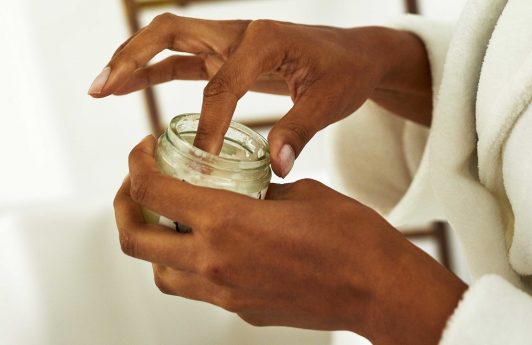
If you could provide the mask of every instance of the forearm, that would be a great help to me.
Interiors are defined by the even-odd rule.
[[[420,38],[409,32],[381,27],[347,29],[357,38],[353,40],[353,49],[358,49],[360,37],[364,37],[364,46],[371,48],[370,55],[375,57],[374,62],[379,65],[380,74],[378,83],[370,98],[378,104],[397,115],[423,125],[430,126],[432,115],[432,85],[430,65],[426,49]],[[364,35],[360,35],[360,30],[365,30]]]

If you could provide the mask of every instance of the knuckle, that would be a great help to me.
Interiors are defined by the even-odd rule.
[[[206,126],[205,124],[202,131],[197,131],[194,140],[197,143],[207,143],[212,138],[212,134],[210,134],[214,132],[214,126],[210,125],[209,121]]]
[[[230,93],[230,89],[228,83],[224,78],[218,77],[214,77],[206,86],[203,91],[203,94],[204,98],[211,98],[219,96],[223,94],[225,94]]]
[[[122,48],[116,51],[112,57],[109,63],[109,67],[113,70],[120,66],[125,66],[133,68],[135,70],[143,66],[142,65],[138,58],[135,50],[133,50],[126,45]]]
[[[138,68],[142,67],[142,65],[138,59],[133,53],[129,51],[124,50],[118,53],[115,56],[108,65],[112,68],[110,69],[114,69],[118,66],[124,66],[129,67],[133,70],[137,70]]]
[[[226,269],[225,265],[218,260],[207,259],[204,263],[200,268],[200,273],[206,278],[210,281],[216,283],[222,283],[225,281]]]
[[[221,289],[217,295],[216,299],[215,304],[228,311],[235,313],[242,312],[242,306],[239,301],[240,299],[238,295],[234,290],[230,289]]]
[[[206,235],[206,239],[212,241],[210,242],[215,242],[220,237],[216,235],[218,234],[221,228],[222,227],[218,226],[219,222],[214,220],[203,220],[201,223],[200,227],[202,232]]]
[[[296,181],[290,187],[291,192],[296,193],[303,193],[307,192],[311,190],[314,190],[319,183],[320,182],[318,182],[312,179],[307,178]]]
[[[152,36],[152,40],[160,41],[161,43],[165,44],[167,48],[171,48],[174,45],[177,33],[172,28],[175,22],[179,17],[171,13],[167,12],[159,15],[155,17],[150,25],[150,31],[156,34]]]
[[[254,315],[246,314],[238,314],[240,318],[250,325],[257,327],[262,327],[266,326],[266,324],[264,320]]]
[[[209,215],[202,217],[199,226],[202,231],[207,237],[206,237],[211,243],[215,247],[219,244],[222,239],[227,236],[226,229],[236,229],[240,227],[241,221],[241,215],[234,211],[225,209],[213,209]]]
[[[307,126],[303,124],[295,122],[291,122],[286,125],[286,128],[292,132],[302,143],[307,143],[311,139],[313,135],[313,131]]]
[[[145,86],[149,86],[154,84],[153,78],[153,74],[146,70],[142,70],[142,71],[140,74],[141,85]]]
[[[308,178],[304,178],[296,182],[295,185],[296,186],[304,188],[307,188],[315,186],[320,183],[319,182],[313,179]]]
[[[168,284],[167,283],[162,274],[155,270],[154,275],[154,280],[155,284],[161,293],[169,295],[172,294],[172,290]]]
[[[173,22],[177,17],[177,16],[171,13],[167,12],[160,14],[155,17],[154,16],[153,23],[157,25],[164,26],[173,23]]]
[[[225,216],[223,214],[219,214],[216,210],[212,210],[211,213],[202,217],[199,223],[200,228],[207,234],[215,234],[224,227],[225,219],[224,221]]]
[[[249,33],[255,34],[268,34],[277,29],[279,24],[279,23],[273,20],[265,19],[257,19],[259,20],[254,20],[249,24],[247,29]]]
[[[217,229],[221,229],[234,228],[238,226],[238,221],[241,220],[242,213],[238,213],[233,209],[225,209],[222,211],[221,209],[218,213],[220,214],[216,217],[216,224]],[[245,212],[242,208],[240,212]]]
[[[131,197],[136,203],[143,204],[147,197],[150,187],[152,175],[150,174],[145,174],[143,175],[139,175],[131,179],[131,183],[130,192]]]
[[[118,209],[117,208],[119,205],[121,201],[121,199],[119,195],[120,194],[116,194],[113,200],[113,203],[112,204],[114,209]]]
[[[137,242],[132,232],[128,231],[126,230],[128,229],[122,229],[119,233],[119,240],[121,249],[123,253],[127,255],[132,257],[136,257],[138,252],[137,247]]]

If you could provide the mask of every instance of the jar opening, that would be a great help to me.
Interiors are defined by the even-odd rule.
[[[269,149],[266,139],[256,132],[245,126],[232,121],[224,137],[224,141],[220,155],[214,155],[193,146],[194,140],[198,126],[200,114],[193,113],[180,115],[173,118],[168,129],[165,134],[170,142],[180,153],[192,159],[201,161],[201,163],[220,169],[235,171],[240,170],[249,170],[267,166],[270,164]]]

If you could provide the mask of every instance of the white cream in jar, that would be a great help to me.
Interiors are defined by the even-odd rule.
[[[166,174],[195,185],[227,190],[246,195],[258,199],[264,199],[271,177],[269,149],[266,139],[251,129],[239,123],[231,122],[228,130],[225,135],[223,145],[219,155],[214,155],[197,148],[193,144],[199,121],[199,114],[183,114],[173,118],[168,128],[158,139],[155,158],[162,172]],[[148,210],[144,210],[146,220],[151,223],[157,223],[175,228],[181,232],[190,232],[189,228],[166,218]]]

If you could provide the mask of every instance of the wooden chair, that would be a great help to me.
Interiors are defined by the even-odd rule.
[[[140,15],[143,10],[168,7],[170,6],[181,7],[194,3],[210,3],[226,1],[229,0],[122,0],[124,5],[130,32],[134,33],[141,28]],[[451,254],[451,250],[447,230],[447,224],[443,222],[435,222],[426,228],[412,229],[406,229],[402,232],[411,240],[429,239],[433,240],[437,244],[439,257],[440,262],[447,268],[452,269]],[[161,133],[163,129],[158,104],[156,100],[154,89],[151,86],[143,91],[146,105],[147,106],[149,123],[153,133]],[[260,128],[271,127],[279,116],[272,116],[271,118],[242,121],[247,126],[253,128]],[[404,0],[405,12],[414,14],[418,13],[418,4],[417,0]]]

